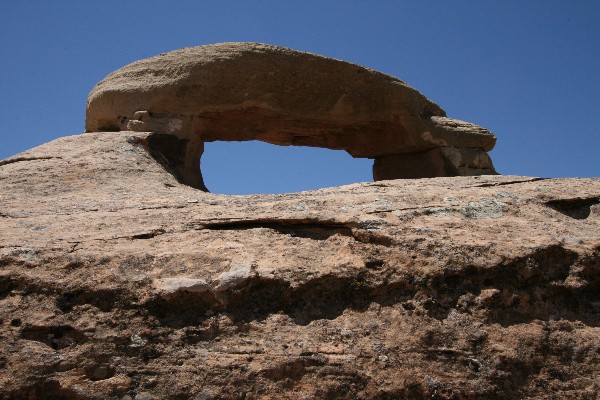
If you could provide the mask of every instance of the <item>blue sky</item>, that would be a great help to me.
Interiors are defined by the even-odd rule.
[[[96,83],[112,71],[134,61],[179,48],[228,41],[253,41],[285,46],[350,61],[399,77],[440,105],[449,116],[479,124],[493,131],[499,140],[491,154],[497,170],[503,174],[555,177],[579,177],[600,176],[600,31],[600,1],[322,1],[22,1],[0,0],[0,160],[53,139],[83,132],[86,96]],[[310,148],[282,147],[252,142],[238,143],[217,142],[207,145],[202,167],[208,188],[217,193],[275,193],[304,190],[371,180],[371,160],[353,159],[344,152]]]

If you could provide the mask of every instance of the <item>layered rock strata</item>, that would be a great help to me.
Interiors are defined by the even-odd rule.
[[[511,176],[483,176],[385,181],[281,195],[227,196],[201,192],[178,182],[162,152],[177,153],[177,139],[172,136],[132,132],[106,132],[62,138],[0,162],[0,397],[7,399],[388,399],[590,399],[597,398],[600,367],[600,179],[546,179]]]
[[[253,43],[224,43],[178,50],[135,62],[110,74],[93,89],[88,98],[85,131],[149,131],[173,135],[186,142],[182,162],[176,166],[181,180],[192,187],[206,189],[198,172],[204,143],[217,140],[232,141],[259,140],[274,144],[321,147],[346,151],[353,156],[375,158],[373,175],[376,180],[403,178],[496,174],[487,152],[494,147],[496,138],[490,131],[473,124],[448,118],[439,106],[399,79],[361,66],[317,55],[269,45]]]

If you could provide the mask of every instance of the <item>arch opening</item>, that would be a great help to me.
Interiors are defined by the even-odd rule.
[[[354,158],[344,151],[302,146],[280,146],[256,140],[250,141],[218,141],[205,143],[200,165],[201,172],[205,185],[210,192],[231,195],[260,194],[278,194],[310,190],[368,181],[372,181],[372,160],[361,158]]]
[[[199,140],[181,139],[169,134],[152,133],[144,140],[144,145],[153,158],[158,162],[181,183],[204,191],[222,194],[240,195],[249,194],[278,194],[318,189],[355,183],[372,181],[372,160],[364,158],[354,158],[345,151],[303,146],[280,146],[257,140],[243,141],[223,141],[203,142]]]
[[[270,144],[270,141],[254,140],[235,141],[211,140],[205,143],[198,134],[184,139],[171,134],[151,133],[145,141],[146,147],[156,160],[164,166],[179,182],[204,191],[209,191],[205,182],[206,175],[215,193],[234,194],[287,193],[376,180],[428,178],[432,177],[495,174],[490,158],[484,151],[476,149],[447,147],[435,148],[425,151],[373,157],[374,163],[368,158],[355,158],[345,151],[311,146]],[[215,151],[205,155],[205,145],[214,146]],[[237,167],[237,172],[230,172]],[[246,175],[242,180],[237,178]],[[228,150],[223,146],[231,146]]]

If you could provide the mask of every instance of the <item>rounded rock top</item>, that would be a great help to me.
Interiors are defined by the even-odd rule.
[[[135,62],[113,72],[95,86],[89,96],[87,106],[86,131],[120,130],[123,117],[132,117],[136,111],[143,110],[168,114],[195,115],[256,108],[288,116],[334,122],[341,124],[365,121],[388,121],[400,116],[445,116],[444,110],[399,79],[358,65],[331,58],[272,45],[243,43],[225,43],[180,49]]]
[[[371,69],[344,61],[282,47],[259,43],[233,42],[180,49],[135,62],[113,72],[95,86],[88,97],[86,112],[86,131],[146,131],[169,134],[196,144],[218,140],[231,141],[259,140],[278,145],[300,145],[344,150],[357,157],[380,158],[385,156],[386,173],[380,167],[375,179],[403,178],[402,173],[389,173],[398,163],[394,160],[405,155],[447,148],[452,150],[417,158],[415,171],[421,169],[417,164],[424,162],[430,165],[432,159],[439,164],[427,176],[465,175],[458,168],[466,167],[468,174],[494,173],[489,157],[480,154],[492,149],[496,139],[491,132],[474,124],[447,118],[443,109],[400,79]],[[469,149],[469,156],[457,158],[455,149]],[[475,158],[486,162],[470,165],[464,164]],[[193,157],[198,157],[202,150],[196,150]]]

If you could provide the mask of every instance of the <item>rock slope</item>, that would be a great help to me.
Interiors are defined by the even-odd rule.
[[[92,133],[62,138],[0,162],[0,393],[4,399],[362,399],[549,399],[597,399],[600,367],[600,179],[546,179],[511,176],[484,176],[384,181],[282,195],[229,196],[206,193],[178,183],[160,149],[160,135],[140,132]]]

